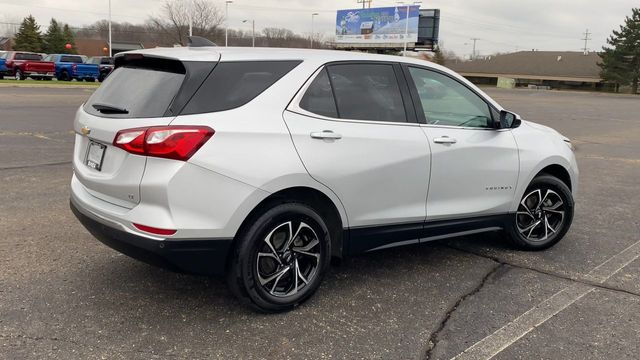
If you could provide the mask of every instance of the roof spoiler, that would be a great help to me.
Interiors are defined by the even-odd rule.
[[[205,38],[198,36],[189,36],[188,39],[188,47],[204,47],[217,46],[216,44],[209,40]]]

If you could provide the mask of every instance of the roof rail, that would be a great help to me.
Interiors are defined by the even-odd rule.
[[[188,39],[188,46],[191,47],[202,47],[217,46],[216,44],[209,40],[205,38],[198,36],[189,36]]]

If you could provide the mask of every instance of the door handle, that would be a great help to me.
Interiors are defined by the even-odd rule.
[[[447,136],[444,136],[433,139],[434,143],[443,144],[454,144],[458,141],[454,138],[451,138]]]
[[[332,132],[334,131],[328,130],[324,130],[321,132],[314,132],[310,133],[311,138],[318,139],[328,139],[337,140],[342,138],[342,135]]]

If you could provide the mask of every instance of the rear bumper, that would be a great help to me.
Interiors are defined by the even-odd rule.
[[[126,255],[149,264],[169,269],[174,271],[205,275],[221,275],[225,272],[227,255],[231,247],[232,239],[196,239],[156,240],[143,237],[114,228],[100,222],[98,217],[85,210],[81,210],[75,203],[72,196],[70,203],[71,210],[78,219],[91,234],[104,244]]]

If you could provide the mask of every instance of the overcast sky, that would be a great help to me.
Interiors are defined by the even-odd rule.
[[[513,0],[423,0],[421,8],[441,8],[441,29],[440,38],[444,47],[459,54],[468,56],[472,52],[471,38],[478,38],[477,51],[481,54],[535,49],[544,50],[580,50],[584,45],[582,38],[587,27],[592,34],[588,47],[593,50],[599,50],[613,29],[618,27],[626,15],[630,15],[632,6],[640,7],[638,0]],[[250,24],[242,24],[243,19],[255,19],[257,29],[268,27],[287,27],[299,33],[308,34],[311,26],[311,12],[320,13],[315,19],[315,29],[329,37],[334,35],[335,10],[360,7],[355,0],[234,0],[229,6],[229,27],[250,30]],[[78,27],[88,25],[107,16],[109,0],[0,0],[0,22],[17,21],[31,13],[45,29],[51,17]],[[113,21],[137,23],[142,23],[151,15],[159,14],[162,0],[112,0]],[[396,0],[373,0],[372,7],[391,6],[396,5]],[[210,0],[215,4],[224,12],[224,0]]]

